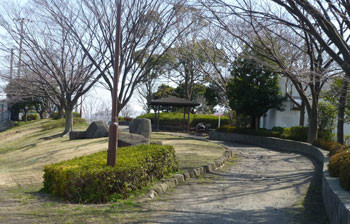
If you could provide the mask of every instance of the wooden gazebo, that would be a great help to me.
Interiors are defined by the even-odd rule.
[[[184,121],[186,121],[186,110],[187,112],[187,131],[189,130],[190,120],[190,112],[192,107],[195,107],[200,105],[200,104],[196,102],[190,101],[184,98],[179,98],[174,96],[170,96],[168,97],[155,100],[152,100],[149,105],[152,105],[155,112],[155,119],[156,130],[159,130],[159,126],[160,112],[161,108],[178,107],[183,107],[184,109]]]

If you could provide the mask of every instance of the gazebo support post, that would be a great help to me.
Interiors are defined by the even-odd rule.
[[[169,112],[173,107],[184,108],[184,112],[183,110],[184,115],[183,122],[181,122],[182,127],[184,132],[185,131],[189,131],[190,129],[190,116],[191,108],[194,107],[201,105],[199,103],[193,102],[183,98],[180,98],[172,96],[167,98],[159,99],[150,102],[149,106],[150,105],[154,106],[155,116],[155,128],[156,130],[160,130],[160,109],[162,105],[163,107],[163,111],[165,111]],[[187,111],[187,120],[186,117],[186,109]],[[158,116],[157,114],[158,111]]]
[[[160,105],[158,105],[158,113],[157,126],[157,131],[161,130],[160,129],[159,125],[160,115]]]
[[[154,124],[154,129],[156,132],[157,126],[157,106],[155,106],[154,109],[154,121],[153,126]]]
[[[184,107],[184,117],[183,130],[184,132],[186,130],[185,126],[186,118],[186,107]]]
[[[187,127],[187,131],[189,131],[190,123],[190,107],[186,108],[188,109],[188,116]]]

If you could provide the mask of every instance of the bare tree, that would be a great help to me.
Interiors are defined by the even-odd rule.
[[[350,48],[348,44],[350,36],[350,4],[348,1],[338,0],[331,1],[325,0],[273,0],[271,1],[277,4],[269,8],[268,11],[266,7],[262,7],[261,10],[253,10],[248,9],[249,13],[253,14],[257,18],[264,18],[270,21],[276,21],[293,29],[306,32],[312,36],[318,43],[341,68],[347,77],[350,77]],[[337,134],[338,142],[343,143],[344,139],[343,127],[344,125],[344,118],[345,104],[347,91],[343,91],[339,99]],[[244,8],[243,1],[236,1],[237,4],[231,8]],[[280,17],[285,14],[289,15],[286,17]],[[347,86],[346,80],[343,87]]]
[[[273,62],[271,66],[285,76],[289,78],[295,87],[306,108],[309,119],[309,129],[308,142],[312,142],[317,136],[317,108],[319,95],[322,88],[328,78],[335,74],[333,71],[333,58],[327,58],[326,49],[317,42],[313,36],[306,32],[299,33],[298,30],[284,26],[274,20],[270,20],[266,17],[259,17],[254,14],[255,9],[250,1],[243,1],[237,4],[228,4],[223,1],[210,1],[210,3],[202,1],[202,4],[210,11],[216,22],[216,25],[220,27],[229,34],[240,40],[248,47],[254,49],[261,57],[265,57]],[[215,7],[220,7],[222,10],[215,10]],[[308,92],[311,92],[311,98],[308,97]],[[227,20],[228,16],[231,16],[231,20]]]
[[[1,23],[13,40],[18,41],[16,37],[19,32],[22,32],[23,40],[22,65],[31,73],[20,79],[27,84],[24,86],[34,87],[35,91],[48,98],[51,102],[62,107],[65,111],[66,124],[63,134],[67,134],[72,130],[73,122],[72,112],[80,97],[89,91],[102,75],[96,75],[96,71],[87,54],[81,50],[80,46],[61,25],[57,23],[48,16],[46,20],[40,19],[39,21],[35,11],[31,11],[31,22],[24,25],[24,30],[11,27],[11,21],[2,18]]]
[[[202,73],[204,75],[204,79],[213,85],[218,89],[217,93],[219,100],[217,104],[224,106],[228,113],[231,121],[233,121],[235,114],[229,106],[229,102],[227,98],[227,85],[230,78],[230,72],[229,65],[233,63],[242,48],[236,46],[240,46],[239,39],[235,38],[231,35],[226,35],[221,28],[210,23],[204,28],[200,32],[200,38],[207,40],[204,42],[198,42],[199,46],[202,52],[206,58],[206,63],[197,63],[198,68]]]
[[[141,84],[138,88],[138,93],[139,95],[138,102],[142,105],[143,109],[146,113],[150,113],[152,108],[151,109],[150,102],[151,102],[153,97],[153,93],[156,92],[157,80],[158,79],[148,78],[146,81]]]
[[[128,118],[132,117],[135,113],[135,112],[131,106],[129,105],[131,104],[127,104],[120,112],[122,116]]]
[[[198,69],[199,65],[206,62],[206,57],[199,46],[199,42],[206,41],[199,39],[199,32],[207,25],[206,21],[201,18],[202,11],[198,7],[186,6],[178,15],[177,32],[180,33],[188,23],[193,23],[193,24],[185,35],[179,35],[173,47],[169,49],[166,54],[167,60],[167,65],[169,74],[166,78],[170,79],[178,85],[183,85],[184,90],[185,99],[192,100],[193,90],[196,83],[203,82],[203,73]]]
[[[151,108],[150,105],[149,105],[152,99],[154,91],[155,92],[156,92],[157,82],[158,82],[161,75],[165,73],[166,59],[163,55],[160,59],[158,55],[153,55],[150,59],[145,62],[142,58],[138,63],[142,64],[146,63],[143,78],[142,82],[140,82],[137,88],[137,89],[139,96],[138,101],[143,107],[143,109],[147,112],[145,113],[150,113]]]
[[[120,88],[118,88],[118,112],[128,103],[139,83],[143,81],[148,72],[145,72],[149,60],[155,55],[162,56],[172,45],[179,35],[182,35],[187,28],[193,24],[190,20],[179,32],[176,28],[177,20],[177,16],[186,1],[182,0],[163,1],[157,0],[128,0],[123,2],[122,35],[120,66],[121,71],[120,80]],[[94,66],[102,75],[105,87],[112,91],[113,70],[114,66],[114,53],[116,18],[116,10],[115,1],[105,0],[81,0],[69,1],[43,0],[34,0],[39,7],[43,7],[49,14],[53,16],[58,23],[74,36],[75,39],[87,56],[92,62]],[[145,63],[137,63],[142,59]]]

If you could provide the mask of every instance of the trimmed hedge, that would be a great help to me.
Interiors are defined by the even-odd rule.
[[[59,112],[55,112],[49,117],[51,118],[55,120],[61,119],[59,117]],[[76,118],[76,117],[81,118],[81,114],[77,112],[72,112],[73,117]],[[63,113],[63,117],[65,117],[65,113]]]
[[[344,151],[348,149],[349,149],[349,147],[345,145],[343,145],[337,142],[333,141],[329,141],[321,139],[318,139],[313,142],[313,144],[314,146],[319,147],[327,151],[329,151],[329,156],[331,157],[336,154]]]
[[[216,131],[222,132],[233,133],[251,135],[263,136],[268,137],[281,137],[281,135],[280,133],[276,131],[272,131],[265,129],[257,129],[259,130],[244,128],[238,128],[230,126],[223,126],[221,127],[216,129]]]
[[[306,142],[307,140],[308,127],[297,126],[289,128],[276,127],[271,130],[263,129],[257,129],[259,130],[244,128],[238,128],[230,126],[223,126],[221,127],[216,129],[217,131],[222,132],[234,133],[251,135],[255,135],[269,137],[274,137],[288,139],[299,141],[303,141]]]
[[[38,120],[39,120],[39,115],[37,114],[30,114],[28,115],[27,116],[27,121]]]
[[[170,126],[174,127],[175,126],[181,128],[181,124],[184,124],[184,117],[183,113],[160,113],[160,126]],[[195,127],[198,123],[211,124],[211,128],[217,128],[218,124],[218,121],[219,117],[214,115],[200,114],[191,114],[190,117],[190,125],[191,127]],[[150,119],[154,124],[154,113],[147,113],[149,114],[142,115],[137,118],[145,118]],[[221,117],[221,125],[225,125],[229,124],[229,119],[226,117]],[[187,119],[187,114],[186,117]]]
[[[350,164],[350,152],[348,151],[342,151],[344,152],[337,153],[331,157],[329,161],[328,168],[330,175],[335,177],[339,177],[340,173],[340,172],[346,164]]]
[[[345,162],[341,168],[339,175],[339,177],[340,183],[343,188],[348,191],[350,190],[350,164],[348,161],[346,164]]]
[[[150,145],[141,145],[130,147],[122,147],[118,149],[117,166],[111,167],[106,165],[107,152],[105,151],[46,166],[44,169],[44,190],[56,196],[73,202],[82,203],[101,203],[109,201],[112,199],[127,198],[130,193],[147,185],[153,180],[157,180],[162,178],[170,173],[177,171],[178,165],[175,156],[175,151],[172,146]]]
[[[52,120],[46,123],[41,126],[42,130],[46,131],[47,130],[55,129],[56,128],[60,128],[65,126],[65,119],[61,119],[57,120]],[[73,125],[79,125],[86,124],[86,120],[82,118],[76,117],[74,117],[73,120]]]
[[[316,139],[313,144],[314,146],[319,147],[325,150],[329,151],[330,157],[328,165],[328,170],[331,176],[335,177],[339,177],[339,180],[342,187],[346,190],[350,190],[350,147],[333,141],[329,141],[320,139]]]
[[[120,122],[127,121],[131,121],[134,119],[130,117],[123,117],[119,116],[118,119]]]

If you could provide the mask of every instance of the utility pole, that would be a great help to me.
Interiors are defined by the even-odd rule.
[[[83,104],[83,97],[82,95],[80,99],[81,99],[80,103],[81,101],[80,106],[80,117],[82,118]]]
[[[118,96],[118,85],[120,70],[119,63],[121,39],[121,7],[122,1],[120,0],[117,6],[117,21],[116,34],[115,51],[114,74],[113,86],[112,105],[112,119],[109,128],[109,142],[107,154],[107,165],[112,167],[116,165],[118,142],[118,101],[119,103]]]
[[[23,32],[24,18],[20,18],[22,19],[19,19],[21,28],[20,32],[20,36],[19,51],[19,56],[18,67],[17,76],[19,79],[21,72],[21,65],[22,55],[23,39]]]
[[[10,81],[12,81],[13,77],[13,65],[14,55],[14,51],[15,50],[11,49],[10,64]]]

